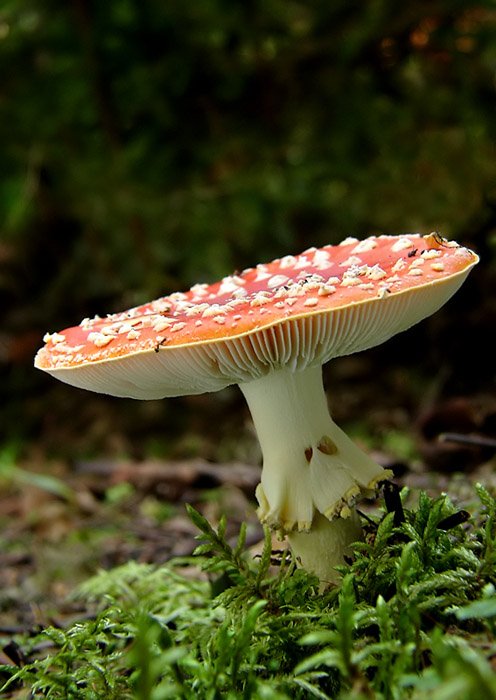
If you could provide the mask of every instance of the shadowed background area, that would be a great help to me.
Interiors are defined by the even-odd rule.
[[[417,425],[426,440],[449,428],[496,437],[494,349],[489,335],[496,322],[495,266],[496,244],[496,12],[492,2],[442,0],[399,4],[391,0],[315,2],[204,0],[194,2],[151,0],[4,0],[0,9],[0,142],[3,146],[0,179],[0,443],[41,446],[45,452],[67,456],[104,454],[198,456],[219,460],[241,457],[256,462],[247,410],[237,389],[228,389],[217,395],[138,403],[93,395],[61,385],[32,368],[33,356],[45,331],[59,330],[97,313],[102,315],[314,245],[339,242],[345,236],[437,230],[476,250],[483,260],[454,300],[433,318],[375,350],[333,363],[325,370],[335,420],[382,436]]]

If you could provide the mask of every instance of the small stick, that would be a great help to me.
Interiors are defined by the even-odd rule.
[[[387,513],[394,512],[393,521],[394,526],[397,527],[405,520],[405,516],[401,499],[399,487],[393,482],[385,482],[383,488],[384,497]]]
[[[443,433],[438,436],[438,440],[441,442],[455,442],[459,444],[463,444],[478,447],[488,447],[496,450],[496,439],[490,438],[483,436],[470,434],[450,433]]]

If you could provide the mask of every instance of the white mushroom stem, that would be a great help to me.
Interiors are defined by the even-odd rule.
[[[389,477],[390,473],[377,464],[353,443],[331,418],[323,385],[321,366],[313,366],[300,371],[277,370],[262,378],[240,385],[250,409],[263,454],[263,467],[261,483],[257,489],[259,516],[262,522],[288,535],[292,546],[304,567],[316,572],[322,578],[335,579],[334,566],[343,563],[343,555],[351,542],[359,539],[360,529],[352,506],[360,495],[372,492],[379,482]]]
[[[337,582],[339,577],[335,567],[343,564],[345,556],[351,554],[351,544],[362,539],[362,531],[358,515],[353,507],[348,518],[337,517],[331,520],[319,513],[315,515],[311,530],[307,532],[292,532],[287,535],[293,554],[306,570],[317,575],[324,588],[327,584]]]

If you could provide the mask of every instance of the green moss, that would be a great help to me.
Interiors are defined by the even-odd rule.
[[[262,555],[254,560],[246,553],[243,527],[235,544],[225,541],[225,521],[215,530],[198,511],[188,509],[201,541],[194,558],[177,559],[158,567],[131,562],[119,568],[98,574],[79,588],[78,596],[95,606],[95,615],[64,630],[49,627],[31,642],[30,663],[13,672],[11,667],[0,668],[5,680],[4,691],[18,687],[29,688],[33,698],[72,699],[111,698],[149,700],[172,698],[244,698],[280,700],[315,698],[366,699],[428,698],[461,700],[477,697],[496,698],[496,679],[489,660],[496,652],[494,639],[496,612],[496,501],[484,487],[477,486],[478,505],[467,522],[446,496],[433,499],[421,494],[415,507],[399,513],[380,513],[368,524],[365,541],[356,545],[354,560],[342,570],[342,584],[319,594],[318,581],[297,567],[287,554],[275,564],[268,531]]]

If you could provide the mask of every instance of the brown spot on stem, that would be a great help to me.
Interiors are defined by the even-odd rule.
[[[329,455],[333,455],[337,453],[338,449],[336,445],[329,436],[324,435],[319,442],[317,446],[317,449],[324,454]]]
[[[310,463],[311,460],[313,455],[313,448],[311,447],[309,447],[305,449],[305,457],[308,463]]]

